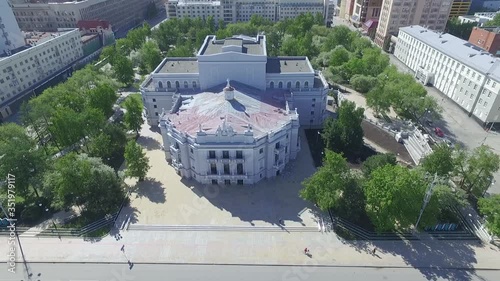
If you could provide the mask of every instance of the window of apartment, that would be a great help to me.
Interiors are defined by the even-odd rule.
[[[314,111],[311,111],[311,115],[314,115]]]
[[[472,99],[474,95],[472,93],[470,96],[470,99]]]
[[[156,99],[153,98],[152,101],[155,102],[156,102]]]
[[[491,92],[488,92],[488,97],[491,97]]]
[[[213,185],[217,185],[218,183],[218,181],[213,179],[212,182]]]
[[[243,159],[243,154],[241,150],[237,150],[239,151],[236,151],[236,158],[239,159]]]
[[[239,185],[243,185],[243,180],[237,180],[237,184]]]
[[[493,82],[492,87],[496,87],[496,82]]]
[[[480,97],[479,102],[480,103],[482,103],[482,99]]]
[[[475,84],[473,89],[476,90],[477,89],[477,85]]]
[[[159,116],[158,112],[155,112],[155,116]]]
[[[489,85],[490,85],[491,81],[490,79],[487,79],[486,84]]]
[[[230,185],[231,183],[231,181],[226,179],[227,180],[224,180],[225,185]]]
[[[483,106],[486,107],[488,105],[487,101],[486,103],[485,101]]]
[[[214,150],[210,150],[209,153],[209,158],[211,159],[215,159],[216,157],[215,151]]]
[[[260,148],[259,153],[259,154],[263,154],[264,149],[262,148]]]
[[[157,108],[157,105],[154,105],[154,108]]]
[[[190,148],[190,153],[193,154],[194,153],[193,148]]]
[[[223,153],[221,154],[223,154],[222,158],[227,159],[229,159],[229,151],[223,151]]]

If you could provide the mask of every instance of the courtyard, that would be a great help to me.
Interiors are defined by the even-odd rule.
[[[130,225],[204,225],[247,226],[278,226],[280,219],[284,221],[284,227],[297,227],[318,228],[318,210],[308,202],[301,199],[298,195],[303,180],[314,173],[315,169],[304,132],[301,131],[301,149],[296,160],[291,161],[280,176],[269,180],[264,180],[255,185],[202,185],[193,180],[183,179],[176,172],[173,167],[167,164],[160,144],[161,138],[159,131],[154,131],[149,126],[144,125],[137,142],[143,146],[150,161],[151,168],[144,183],[127,180],[127,184],[131,187],[130,205],[122,211],[120,221],[130,220]]]

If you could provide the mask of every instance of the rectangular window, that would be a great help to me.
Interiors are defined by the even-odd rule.
[[[156,99],[153,98],[152,101],[155,102],[156,102]]]
[[[264,149],[262,148],[260,148],[259,153],[259,154],[263,154]]]
[[[231,183],[231,181],[226,179],[227,180],[224,180],[225,185],[230,185]]]
[[[223,151],[223,155],[222,158],[225,159],[229,159],[229,151]]]
[[[486,101],[484,104],[484,107],[486,107],[488,103]]]
[[[154,105],[154,108],[157,108],[157,105]]]
[[[243,159],[243,154],[241,150],[237,151],[236,152],[236,158],[239,159]]]
[[[243,185],[243,180],[237,180],[237,184],[239,185]]]
[[[211,150],[210,152],[209,150],[209,158],[211,159],[215,159],[216,157],[215,151]]]

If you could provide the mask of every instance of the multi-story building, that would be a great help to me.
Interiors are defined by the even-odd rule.
[[[458,18],[460,23],[477,23],[477,26],[482,26],[487,22],[493,19],[494,17],[498,12],[478,12],[473,15],[467,15],[459,16]]]
[[[468,13],[471,5],[471,0],[453,0],[452,5],[450,10],[449,19],[454,18],[465,15]]]
[[[33,89],[44,83],[50,78],[59,74],[83,57],[82,43],[79,29],[71,29],[69,30],[53,33],[39,32],[30,32],[26,34],[26,41],[30,44],[12,51],[10,56],[6,56],[0,57],[0,118],[4,118],[12,114],[12,110],[9,106],[23,97]]]
[[[358,27],[363,25],[366,21],[378,22],[379,17],[381,12],[382,0],[355,0],[354,5],[350,19],[351,22]]]
[[[494,1],[483,1],[483,8],[492,11],[498,11],[500,8],[500,1],[498,0]]]
[[[496,56],[500,56],[500,27],[482,28],[474,27],[469,38],[469,42],[483,49]]]
[[[313,69],[307,57],[267,57],[265,35],[254,37],[240,36],[219,40],[211,34],[205,40],[195,58],[166,58],[141,85],[141,92],[146,112],[148,123],[153,126],[160,124],[167,158],[182,176],[195,179],[203,183],[217,182],[222,183],[253,183],[281,172],[285,164],[295,156],[300,147],[297,132],[299,126],[320,127],[324,121],[327,98],[328,84],[320,72]]]
[[[17,23],[11,8],[6,0],[0,0],[0,55],[7,55],[13,50],[17,49],[26,45],[25,42],[24,37]]]
[[[326,15],[329,15],[329,0],[288,0],[284,1],[276,0],[265,1],[261,0],[222,0],[218,1],[208,0],[169,0],[166,4],[167,18],[184,17],[196,17],[207,18],[212,15],[215,20],[221,19],[228,23],[249,21],[252,15],[258,15],[270,21],[276,21],[295,17],[302,13],[321,13],[327,21]]]
[[[448,34],[444,34],[430,30],[420,26],[408,26],[400,29],[394,55],[402,62],[415,72],[415,77],[424,84],[431,84],[455,102],[480,123],[495,123],[499,121],[500,109],[500,60],[482,49],[466,41]]]
[[[54,31],[58,28],[76,28],[79,20],[105,20],[111,23],[115,30],[127,29],[136,25],[144,20],[148,6],[153,3],[159,8],[163,4],[162,0],[87,0],[77,1],[55,0],[11,0],[15,16],[22,30],[31,31]]]
[[[397,36],[400,27],[412,25],[421,25],[437,31],[444,31],[450,12],[452,0],[383,0],[382,9],[379,20],[375,38],[375,43],[380,46],[384,46],[391,38],[391,36]]]

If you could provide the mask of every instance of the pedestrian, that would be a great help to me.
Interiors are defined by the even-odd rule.
[[[372,252],[373,255],[377,254],[376,253],[377,248],[375,246]]]
[[[305,248],[304,251],[305,255],[306,254],[309,252],[308,248]]]
[[[124,245],[122,245],[121,250],[123,253],[124,251]]]

